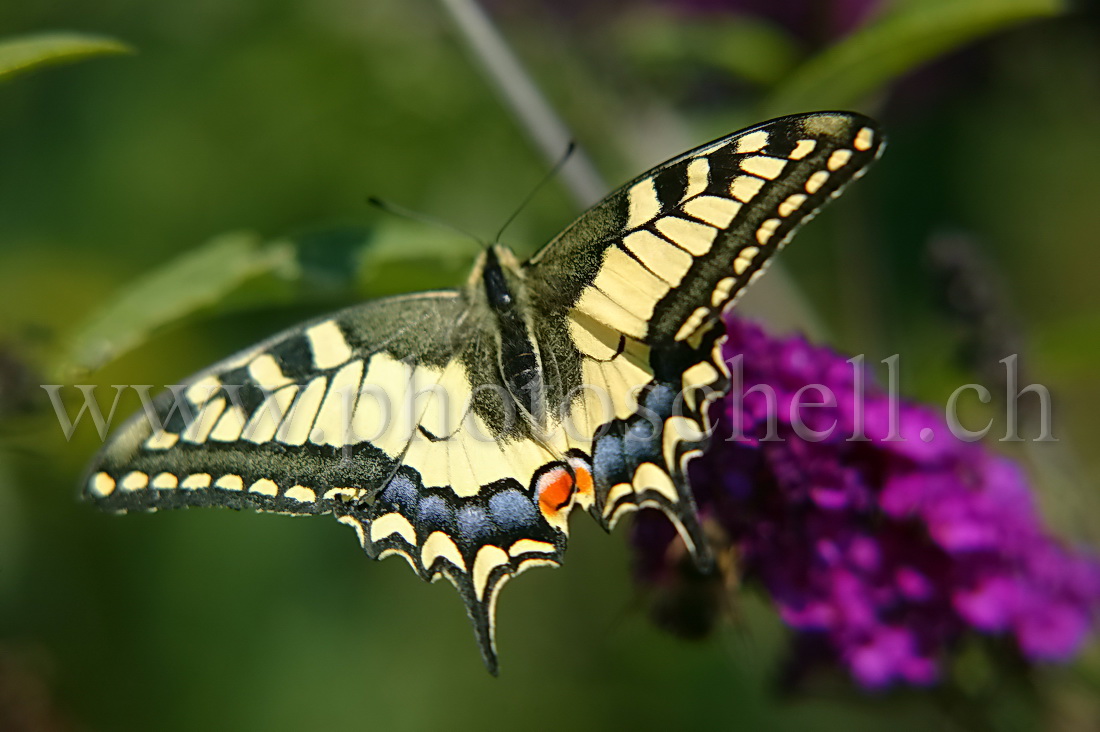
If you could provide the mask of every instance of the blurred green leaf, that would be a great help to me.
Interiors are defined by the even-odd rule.
[[[271,274],[289,278],[296,274],[295,248],[288,240],[264,244],[255,233],[237,232],[222,235],[130,283],[110,302],[88,319],[70,338],[68,350],[60,364],[62,373],[94,370],[140,344],[156,330],[220,301],[249,281]]]
[[[1088,383],[1094,379],[1096,362],[1100,361],[1100,340],[1094,336],[1100,329],[1100,312],[1070,313],[1054,320],[1033,335],[1033,347],[1037,371],[1053,378]]]
[[[1058,15],[1067,9],[1063,0],[908,0],[899,4],[876,21],[806,62],[789,76],[786,82],[772,93],[763,106],[767,117],[814,109],[850,107],[891,80],[942,54],[988,34],[1033,19]]]
[[[140,345],[159,330],[211,309],[225,311],[290,302],[300,304],[312,300],[332,301],[366,292],[372,297],[428,288],[451,287],[459,283],[475,252],[451,232],[426,231],[422,225],[402,222],[373,230],[356,227],[314,229],[268,243],[252,232],[226,233],[126,285],[117,296],[82,324],[71,337],[56,370],[65,376],[96,370]]]
[[[304,295],[321,294],[330,296],[334,293],[357,291],[359,283],[357,279],[360,262],[367,247],[374,244],[375,230],[356,226],[341,226],[307,230],[291,237],[295,248]]]
[[[135,53],[131,46],[109,37],[71,32],[48,32],[0,40],[0,81],[46,66],[70,63],[97,56],[126,54]]]
[[[796,43],[782,28],[763,20],[749,16],[727,17],[708,17],[705,22],[685,20],[671,23],[666,16],[645,15],[624,27],[622,44],[635,61],[655,71],[679,75],[684,65],[704,65],[725,71],[753,83],[768,85],[776,83],[788,73],[798,60],[800,52]]]
[[[364,253],[360,262],[359,277],[365,289],[373,295],[399,294],[416,290],[447,288],[459,285],[483,245],[471,239],[465,239],[453,232],[430,228],[418,222],[394,221],[378,228],[376,238]]]

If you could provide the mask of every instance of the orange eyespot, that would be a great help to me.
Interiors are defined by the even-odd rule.
[[[573,468],[576,479],[576,490],[579,496],[588,496],[592,494],[594,489],[593,478],[586,464],[578,460],[574,459],[569,462]]]
[[[574,481],[569,471],[564,468],[556,468],[541,475],[538,482],[538,497],[540,508],[544,515],[549,516],[556,514],[568,506],[573,496]]]

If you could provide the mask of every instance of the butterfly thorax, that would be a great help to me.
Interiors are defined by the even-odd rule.
[[[469,284],[473,298],[482,298],[496,320],[497,360],[500,375],[505,387],[517,406],[537,425],[544,425],[546,415],[545,390],[539,350],[533,332],[522,273],[513,252],[500,245],[492,245],[483,255]]]

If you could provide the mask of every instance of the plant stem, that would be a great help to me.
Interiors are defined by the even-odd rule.
[[[487,15],[474,0],[439,0],[454,22],[462,38],[492,83],[498,95],[517,118],[522,128],[551,166],[559,160],[573,139],[566,125],[554,111]],[[588,158],[578,146],[563,167],[560,175],[576,204],[582,208],[589,208],[606,194],[608,188]]]

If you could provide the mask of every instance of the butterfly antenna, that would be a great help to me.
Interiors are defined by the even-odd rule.
[[[483,249],[488,246],[484,240],[473,234],[450,223],[423,213],[413,210],[375,196],[368,196],[367,202],[380,210],[397,217],[403,218],[452,232],[476,242],[479,248]]]
[[[575,151],[576,143],[570,140],[564,152],[555,164],[527,195],[502,226],[494,238],[494,242],[500,242],[505,230],[509,227],[528,204],[544,187],[550,181],[555,178]]]

